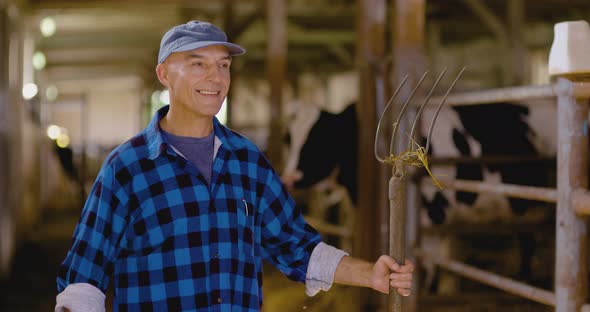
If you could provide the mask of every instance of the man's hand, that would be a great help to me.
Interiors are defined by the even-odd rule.
[[[414,264],[408,260],[405,261],[405,265],[400,266],[395,260],[388,256],[382,255],[373,266],[370,279],[370,287],[385,294],[389,294],[390,286],[397,289],[398,293],[403,296],[409,296],[411,292],[412,281],[414,268]]]

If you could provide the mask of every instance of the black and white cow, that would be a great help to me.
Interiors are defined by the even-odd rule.
[[[540,155],[533,143],[534,132],[525,119],[529,113],[528,106],[505,103],[494,104],[462,106],[453,107],[452,111],[457,114],[461,124],[451,130],[452,142],[459,155],[468,157],[475,156],[483,157],[488,156],[504,156],[531,157]],[[456,168],[455,178],[467,180],[484,180],[484,173],[498,173],[501,182],[513,184],[535,186],[546,186],[551,185],[549,170],[543,162],[502,162],[484,165],[473,163],[457,163]],[[434,224],[441,224],[445,222],[447,209],[449,204],[442,194],[437,192],[431,200],[423,199],[423,204],[427,209],[430,218]],[[509,197],[508,200],[512,213],[516,215],[522,215],[529,207],[543,205],[539,202]],[[464,192],[456,192],[455,197],[456,202],[471,206],[475,204],[479,194]],[[476,156],[470,141],[476,143],[479,150]]]
[[[310,107],[300,111],[290,127],[291,147],[284,176],[294,175],[295,178],[285,179],[296,188],[305,188],[327,177],[336,168],[340,169],[336,180],[347,188],[354,202],[357,197],[356,163],[358,158],[358,126],[355,107],[353,102],[344,111],[336,114]],[[445,131],[436,131],[431,141],[435,143],[441,139],[446,143],[444,136],[450,137],[454,151],[455,155],[480,157],[491,156],[538,156],[539,153],[532,140],[535,134],[525,120],[529,112],[528,106],[505,103],[495,104],[463,106],[454,107],[441,115],[437,123],[437,128],[450,120]],[[501,182],[515,184],[537,186],[546,186],[551,184],[544,164],[539,162],[526,163],[522,162],[487,164],[460,163],[455,167],[455,179],[483,180],[486,173],[498,174]],[[444,224],[451,196],[436,193],[429,199],[423,195],[423,203],[427,210],[433,224]],[[527,208],[540,203],[534,201],[511,198],[507,198],[513,213],[517,215],[523,214]],[[478,198],[477,194],[457,191],[453,201],[472,206]],[[430,150],[435,152],[439,150],[434,143]],[[445,156],[452,156],[447,150]]]
[[[356,171],[358,140],[358,128],[355,104],[351,103],[340,113],[331,113],[320,109],[314,106],[305,106],[299,110],[289,129],[291,147],[289,153],[287,164],[283,176],[283,181],[294,188],[305,188],[317,183],[332,174],[334,170],[338,170],[336,178],[337,182],[344,186],[353,202],[356,203],[357,195],[357,175]]]

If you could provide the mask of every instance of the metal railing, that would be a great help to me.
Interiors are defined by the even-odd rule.
[[[590,83],[574,82],[560,77],[553,85],[514,87],[450,95],[447,101],[448,105],[455,106],[529,100],[535,98],[557,98],[558,123],[557,188],[549,188],[458,180],[442,180],[444,186],[459,191],[494,193],[513,197],[557,203],[556,228],[555,292],[533,287],[529,285],[449,259],[442,259],[417,248],[413,250],[414,255],[418,258],[465,277],[531,300],[555,307],[556,311],[581,311],[590,312],[590,305],[585,304],[588,294],[586,259],[587,251],[587,227],[586,216],[590,215],[590,193],[587,189],[588,183],[588,104],[590,96]]]

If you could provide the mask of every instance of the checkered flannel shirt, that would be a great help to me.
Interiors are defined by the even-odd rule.
[[[163,141],[158,122],[168,112],[165,106],[154,118],[146,129],[114,150],[105,161],[84,207],[81,218],[75,230],[72,245],[58,273],[57,284],[60,293],[71,283],[88,283],[106,292],[111,274],[115,283],[113,311],[259,311],[262,303],[262,259],[271,262],[291,279],[304,282],[311,252],[320,241],[320,235],[305,222],[267,160],[252,143],[214,120],[216,146],[211,185],[207,185],[203,177],[194,166]]]

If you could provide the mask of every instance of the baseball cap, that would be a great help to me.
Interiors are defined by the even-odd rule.
[[[219,28],[211,23],[194,20],[171,28],[163,37],[161,41],[158,58],[158,63],[161,64],[171,53],[188,51],[209,46],[218,45],[222,45],[228,48],[230,55],[240,55],[246,52],[244,48],[236,44],[228,42],[226,34]]]

